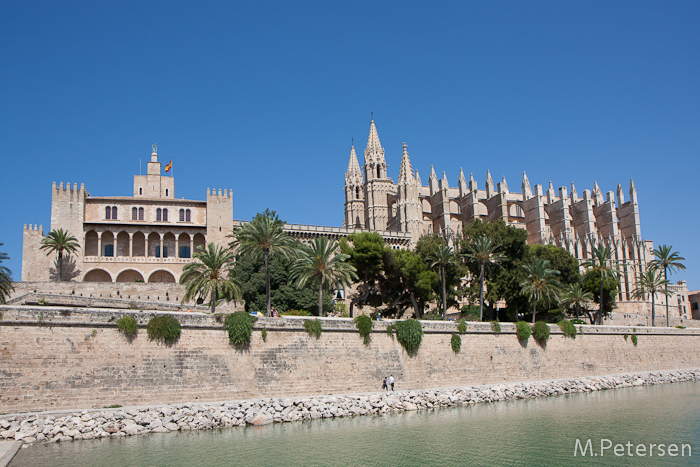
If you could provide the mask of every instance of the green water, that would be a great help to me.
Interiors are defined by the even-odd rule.
[[[32,466],[233,466],[417,466],[505,466],[516,465],[539,466],[606,465],[633,466],[700,466],[700,381],[507,402],[391,415],[320,420],[253,427],[162,434],[40,445],[21,450],[9,467]],[[576,438],[584,442],[590,438],[596,452],[600,451],[601,437],[615,444],[633,442],[632,456],[616,457],[612,448],[597,456],[574,457]],[[690,444],[693,452],[682,457],[659,456],[641,457],[635,454],[636,444]]]

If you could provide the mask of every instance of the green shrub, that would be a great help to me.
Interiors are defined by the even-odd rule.
[[[463,318],[469,321],[479,321],[479,307],[474,305],[466,305],[461,308],[460,312]]]
[[[627,341],[629,336],[627,335],[629,334],[624,334],[623,337],[625,341]]]
[[[573,319],[572,318],[571,323],[575,324],[584,325],[587,323],[584,320],[577,318]]]
[[[316,319],[310,320],[304,320],[304,328],[309,335],[318,339],[319,339],[322,333],[322,328],[320,320]]]
[[[443,316],[441,312],[434,312],[432,313],[424,313],[421,318],[423,320],[443,320]]]
[[[462,319],[458,322],[457,329],[460,334],[462,334],[466,333],[467,328],[467,324],[465,320],[463,319]]]
[[[416,354],[419,348],[422,338],[423,332],[421,323],[417,320],[409,319],[410,320],[397,321],[395,325],[396,333],[398,341],[410,356],[412,356]]]
[[[635,347],[638,343],[638,339],[636,334],[633,334],[631,337],[631,341]]]
[[[573,323],[567,320],[562,320],[557,323],[560,328],[564,334],[564,335],[568,337],[575,338],[577,334],[576,328]]]
[[[299,316],[311,316],[310,312],[306,310],[288,310],[288,311],[281,313],[280,314],[280,315]]]
[[[468,321],[479,321],[479,307],[475,305],[464,305],[460,311],[462,317]]]
[[[532,333],[532,329],[528,323],[524,321],[520,321],[515,323],[516,329],[516,333],[518,340],[523,341],[527,341]]]
[[[461,348],[461,338],[459,334],[453,334],[451,340],[451,347],[453,351],[455,354],[459,353],[459,352]]]
[[[548,325],[543,321],[537,321],[534,326],[532,334],[535,339],[536,340],[541,343],[545,342],[549,339],[550,335],[550,329]]]
[[[492,321],[491,322],[491,329],[494,333],[499,334],[501,333],[501,329],[500,322],[496,320]]]
[[[135,318],[129,315],[125,315],[119,319],[116,323],[118,330],[128,337],[132,337],[136,335],[138,331],[138,326]]]
[[[175,342],[179,339],[181,332],[181,325],[177,319],[170,315],[162,315],[160,316],[156,316],[149,321],[147,325],[147,333],[149,340],[161,341],[166,344],[170,344]]]
[[[361,336],[362,336],[364,345],[368,345],[371,341],[371,333],[373,326],[373,321],[369,316],[365,315],[360,315],[356,317],[355,316],[354,321],[356,326]]]
[[[224,321],[224,328],[228,330],[229,340],[230,344],[238,346],[246,346],[250,344],[253,325],[257,318],[244,311],[237,311],[227,316]]]
[[[386,329],[388,335],[393,341],[394,337],[395,325],[389,324]]]
[[[679,325],[675,326],[677,329],[686,329],[686,327]]]
[[[263,342],[266,342],[267,336],[267,329],[265,328],[263,328],[261,332],[261,335]]]

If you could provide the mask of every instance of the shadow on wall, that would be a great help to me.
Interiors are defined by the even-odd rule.
[[[71,257],[63,259],[61,278],[62,281],[70,281],[81,275],[81,270],[77,266],[75,259]],[[50,276],[49,274],[50,281],[58,281],[58,259],[55,259],[53,265],[49,270]]]

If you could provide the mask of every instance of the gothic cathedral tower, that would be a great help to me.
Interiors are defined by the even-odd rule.
[[[365,191],[362,172],[359,165],[354,145],[352,145],[348,167],[345,177],[345,215],[344,226],[350,229],[354,228],[363,229],[365,225]]]
[[[365,228],[378,231],[386,231],[389,220],[388,201],[389,192],[393,191],[393,181],[387,177],[387,165],[385,161],[385,152],[381,145],[374,120],[372,118],[367,146],[364,152],[365,210]]]

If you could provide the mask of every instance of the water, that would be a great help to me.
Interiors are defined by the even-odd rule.
[[[320,420],[253,427],[184,432],[39,445],[20,451],[10,467],[33,466],[226,466],[387,466],[548,466],[604,465],[629,466],[681,466],[700,465],[700,381],[552,397],[392,415]],[[574,457],[576,438],[585,443],[590,437],[594,451],[600,452],[601,437],[615,444],[633,442],[632,455],[616,457],[612,448],[604,452],[604,457]],[[658,446],[653,458],[635,455],[636,444],[651,444],[690,444],[692,451],[683,457],[658,456]]]

